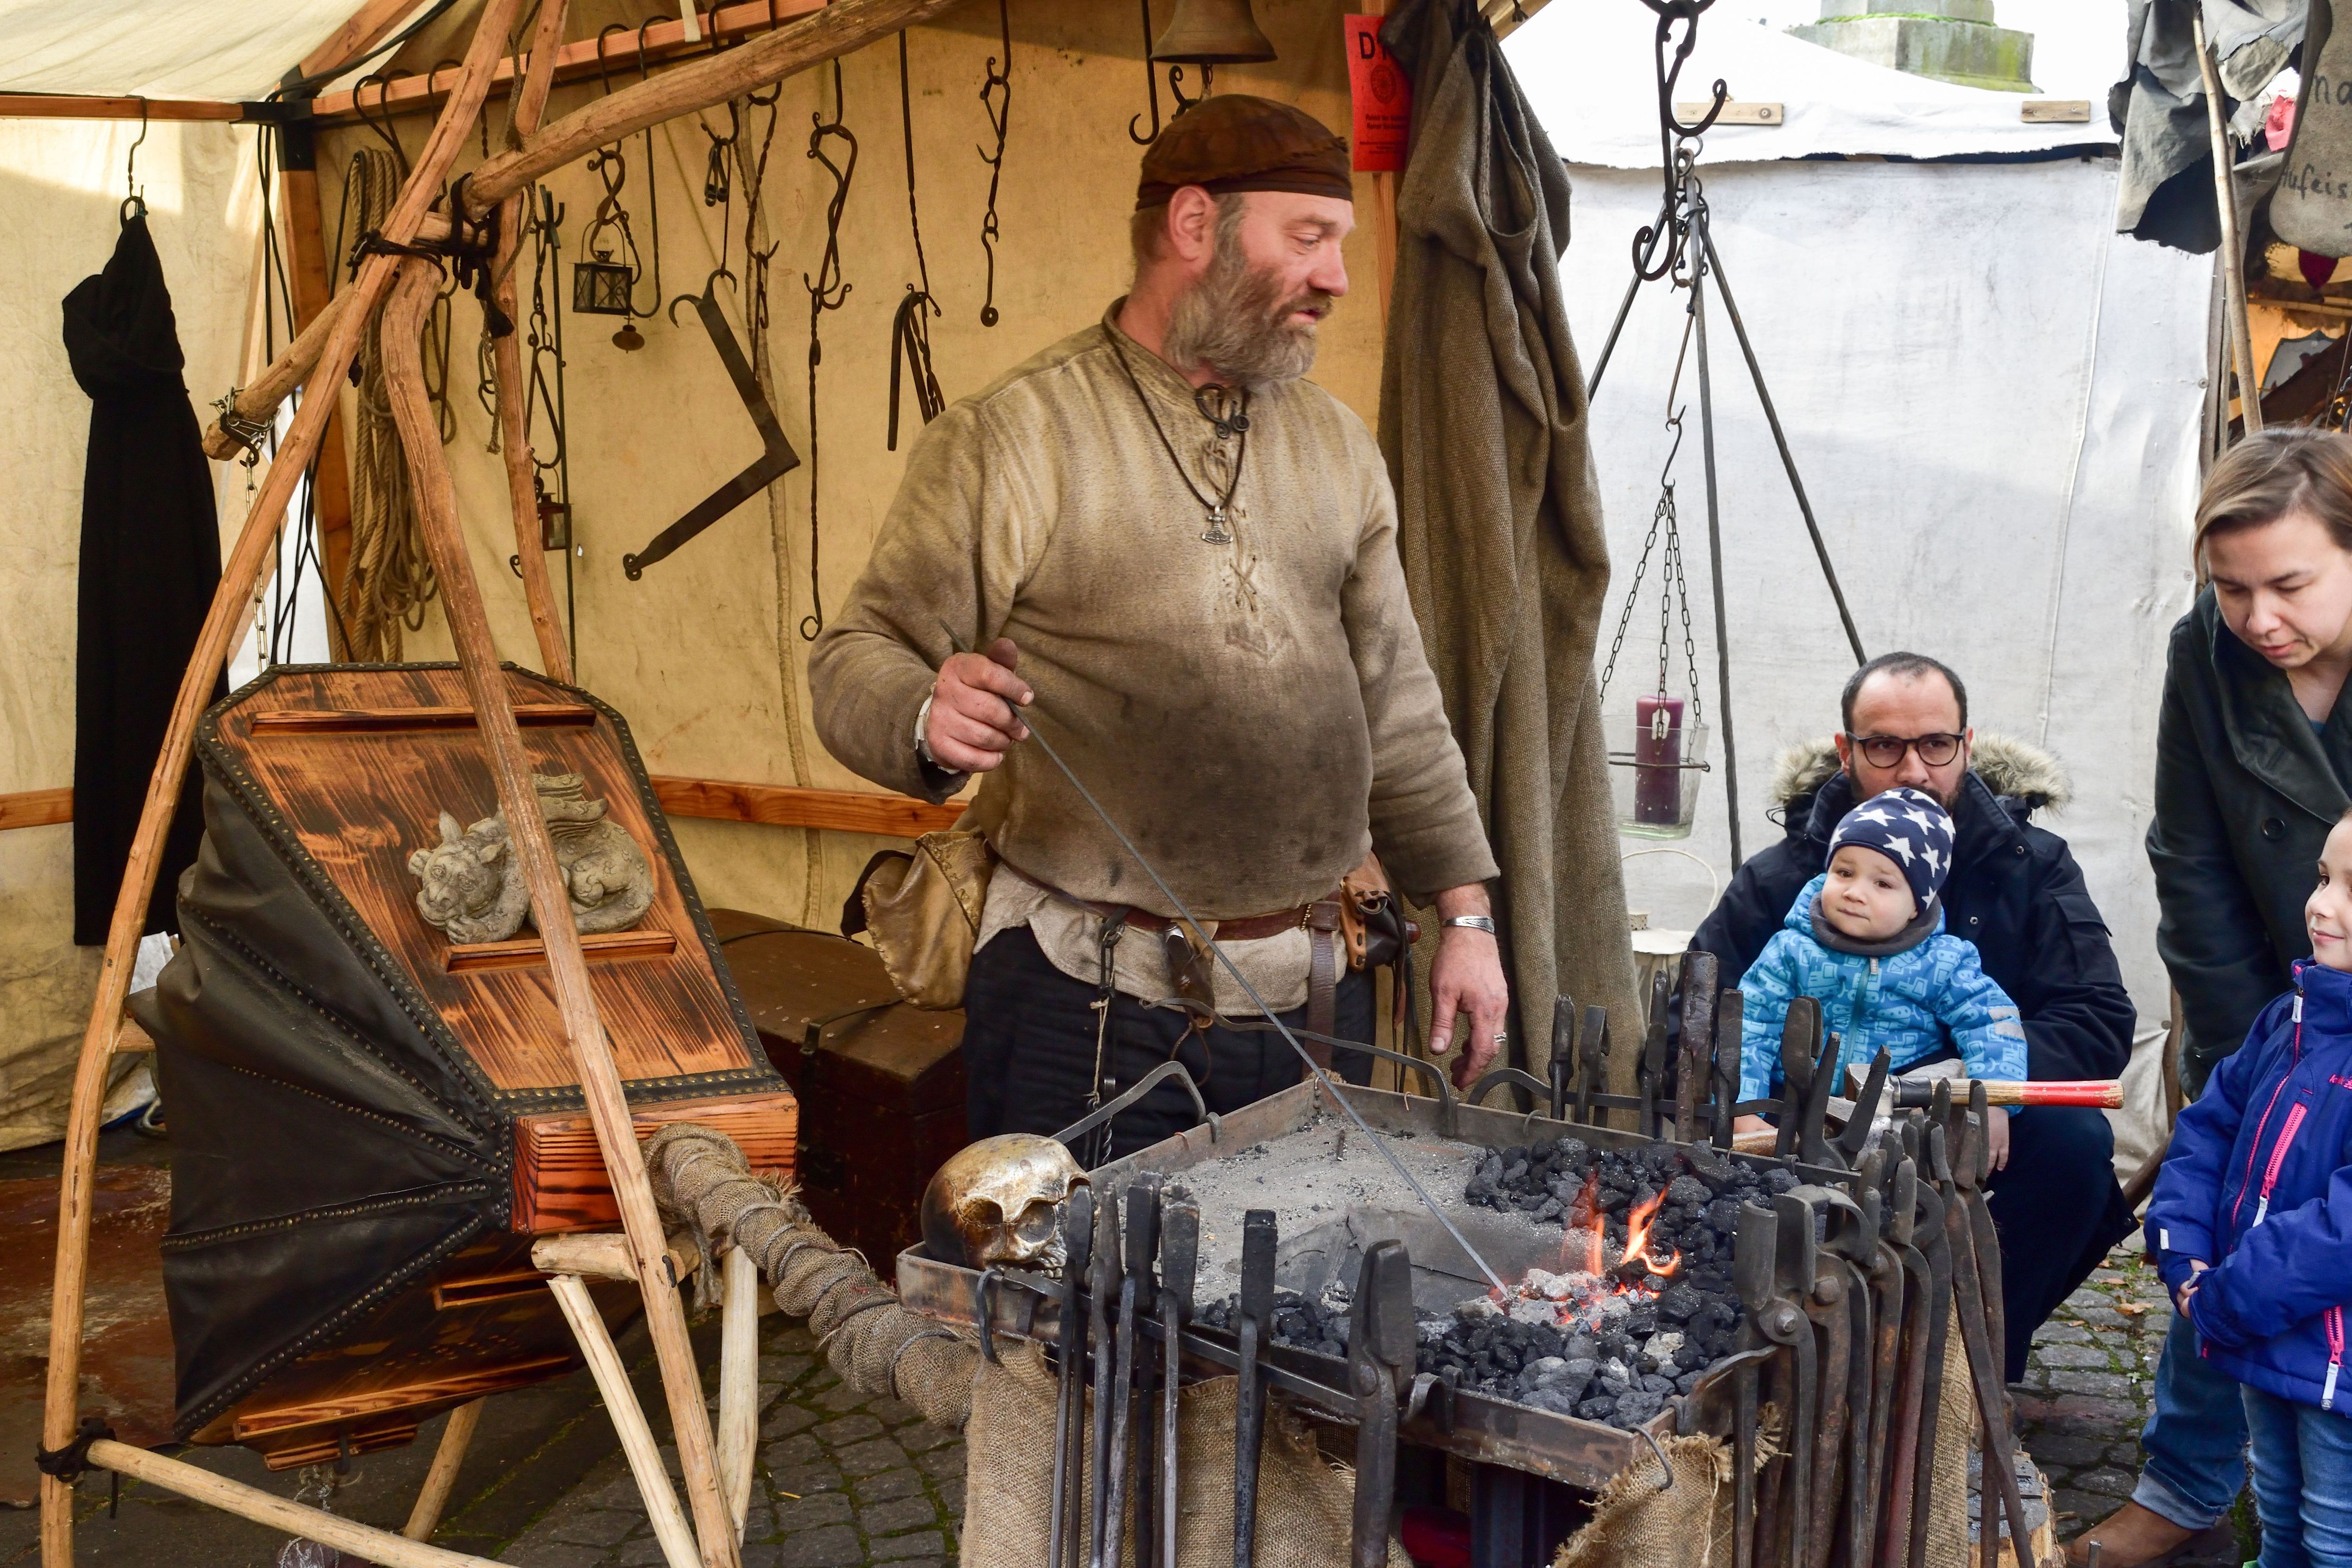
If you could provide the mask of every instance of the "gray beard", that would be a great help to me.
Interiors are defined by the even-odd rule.
[[[1317,346],[1316,324],[1292,325],[1285,319],[1302,305],[1328,304],[1328,297],[1315,292],[1286,300],[1273,275],[1249,268],[1237,244],[1222,233],[1210,269],[1173,303],[1164,340],[1165,359],[1179,368],[1206,367],[1226,384],[1252,390],[1304,376],[1312,368]]]

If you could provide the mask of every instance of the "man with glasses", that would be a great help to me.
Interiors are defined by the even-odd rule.
[[[2064,840],[2030,821],[2036,807],[2063,805],[2068,786],[2054,760],[2029,746],[1989,735],[1981,747],[1968,722],[1966,687],[1937,660],[1908,652],[1884,655],[1857,668],[1842,693],[1842,729],[1830,744],[1801,745],[1784,755],[1771,792],[1786,829],[1783,840],[1746,861],[1691,944],[1719,957],[1724,985],[1734,985],[1782,925],[1802,888],[1824,868],[1832,830],[1853,805],[1898,785],[1920,789],[1944,804],[1956,822],[1951,871],[1941,893],[1946,931],[1977,945],[1984,972],[2017,1003],[2027,1034],[2030,1077],[2047,1080],[2118,1077],[2128,1061],[2135,1017],[2105,925]],[[1990,1179],[1990,1206],[2000,1235],[2008,1378],[2021,1377],[2032,1334],[2131,1226],[2113,1170],[2112,1129],[2097,1110],[2042,1107],[2011,1112],[2009,1160]]]

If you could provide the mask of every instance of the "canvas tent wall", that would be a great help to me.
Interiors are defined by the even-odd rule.
[[[2155,1045],[2168,1006],[2144,849],[2167,635],[2192,595],[2188,542],[2206,358],[2210,264],[2113,234],[2116,166],[2105,124],[2025,124],[2017,96],[1948,86],[1851,60],[1716,10],[1706,16],[1676,97],[1694,100],[1719,76],[1738,101],[1783,103],[1785,126],[1722,128],[1707,135],[1701,171],[1720,251],[1868,652],[1910,647],[1947,659],[1969,683],[1972,722],[2054,752],[2074,778],[2074,803],[2046,824],[2069,838],[2106,920],[2140,1018],[2140,1044],[2118,1160],[2127,1170],[2153,1136]],[[1750,854],[1781,837],[1765,790],[1781,749],[1829,736],[1852,659],[1731,332],[1710,318],[1743,847]],[[1631,237],[1656,216],[1660,191],[1648,14],[1636,5],[1550,6],[1506,46],[1577,186],[1577,235],[1563,265],[1574,331],[1596,353],[1629,279]],[[1655,509],[1671,434],[1664,426],[1687,298],[1645,287],[1592,406],[1593,442],[1616,566],[1611,628]],[[1662,927],[1695,927],[1730,864],[1718,736],[1693,837],[1677,846],[1707,864],[1656,855],[1628,862],[1628,901]],[[1696,391],[1687,367],[1678,397],[1692,433],[1675,465],[1704,701],[1717,705]],[[1655,564],[1612,691],[1612,705],[1655,682]]]
[[[898,451],[886,449],[892,315],[918,270],[909,223],[897,50],[887,40],[843,60],[841,110],[859,152],[839,231],[847,301],[823,318],[816,441],[808,433],[809,295],[803,279],[818,269],[833,182],[806,153],[813,115],[837,108],[830,68],[783,82],[763,186],[772,244],[767,358],[772,403],[803,466],[635,583],[620,563],[757,454],[758,439],[691,310],[638,323],[646,346],[632,354],[611,345],[615,319],[571,314],[572,267],[604,186],[579,162],[547,182],[564,216],[548,304],[563,318],[579,680],[628,716],[654,774],[852,790],[871,789],[826,756],[808,725],[803,619],[811,614],[810,456],[818,458],[821,601],[832,605],[863,566],[919,417],[908,399]],[[997,205],[993,328],[981,324],[989,259],[981,241],[994,140],[980,94],[990,58],[1003,58],[997,5],[975,0],[908,36],[916,172],[925,261],[943,312],[929,326],[934,359],[947,396],[961,397],[1102,312],[1129,280],[1127,225],[1141,150],[1127,128],[1149,111],[1135,10],[1070,0],[1021,0],[1011,6],[1011,126]],[[97,226],[87,255],[68,256],[33,208],[18,208],[5,254],[38,260],[17,362],[54,364],[56,424],[40,434],[41,502],[4,514],[6,602],[40,651],[0,663],[0,690],[17,744],[0,752],[0,794],[55,787],[70,779],[75,529],[86,409],[56,347],[55,300],[102,260],[111,227]],[[0,1018],[0,1063],[56,1080],[10,1120],[10,1081],[0,1079],[0,1145],[56,1136],[97,959],[68,945],[70,826],[0,832],[0,878],[17,896],[0,918],[0,980],[42,1000]],[[676,817],[678,841],[705,900],[828,928],[877,839],[863,835]],[[742,173],[731,210],[703,204],[710,136],[681,121],[628,142],[626,203],[647,258],[658,205],[664,302],[699,290],[722,253],[744,279]],[[463,291],[451,301],[450,461],[502,657],[539,664],[520,588],[504,483],[478,385],[478,306]],[[244,352],[256,260],[254,213],[230,222],[216,201],[201,268],[167,249],[199,414],[262,362]],[[0,37],[40,24],[39,75],[0,67],[0,89],[258,94],[314,41],[268,35],[266,70],[241,57],[210,75],[106,50],[76,63],[68,30],[0,13]],[[1347,122],[1339,0],[1260,0],[1255,11],[1281,59],[1220,71],[1218,88],[1289,99],[1338,126]],[[1325,330],[1316,377],[1371,422],[1381,353],[1372,236],[1362,227],[1347,249],[1356,292]],[[19,170],[46,166],[38,147],[69,148],[100,190],[138,126],[64,121],[33,127]],[[252,177],[252,131],[158,125],[145,150],[204,144],[215,182]],[[322,220],[331,247],[352,153],[383,142],[348,118],[322,131],[318,150]],[[462,5],[381,66],[391,75],[425,72],[461,44],[474,9]],[[633,35],[647,13],[607,2],[572,6],[568,37]],[[220,468],[225,536],[243,521],[246,472]],[[436,606],[404,657],[452,657]],[[190,17],[222,26],[217,5],[149,6],[163,33]],[[604,90],[593,77],[558,88],[550,114],[573,109]],[[746,289],[721,285],[717,295],[739,339],[746,339]],[[323,623],[313,611],[296,637],[297,658],[324,657]],[[431,121],[414,114],[392,121],[413,153]],[[745,144],[755,159],[769,111],[760,109]],[[482,143],[469,139],[460,170],[479,162]]]
[[[14,375],[7,505],[0,510],[0,623],[8,626],[7,653],[0,667],[0,796],[60,789],[73,782],[76,568],[89,400],[72,378],[62,342],[60,300],[72,287],[104,265],[116,242],[129,149],[142,130],[137,121],[0,120],[0,255],[7,258],[12,284],[0,305],[0,353]],[[139,153],[137,170],[173,301],[189,385],[198,407],[243,375],[257,353],[255,278],[260,204],[252,129],[231,124],[153,122]],[[72,826],[51,822],[0,834],[0,1149],[46,1141],[60,1129],[100,952],[72,945]],[[244,511],[245,471],[226,466],[215,471],[221,514],[232,529]]]

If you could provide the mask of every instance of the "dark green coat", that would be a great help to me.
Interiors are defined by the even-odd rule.
[[[2161,910],[2157,944],[2180,997],[2187,1030],[2183,1048],[2183,1082],[2196,1094],[2212,1064],[2237,1048],[2264,1005],[2290,987],[2289,964],[2311,952],[2302,915],[2324,839],[2348,804],[2342,779],[2352,778],[2352,712],[2341,696],[2324,731],[2315,731],[2296,702],[2286,678],[2228,631],[2209,587],[2173,629],[2158,741],[2153,819],[2147,840]]]

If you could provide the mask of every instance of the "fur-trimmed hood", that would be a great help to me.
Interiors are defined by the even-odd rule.
[[[1979,731],[1972,750],[1971,769],[1996,795],[2014,799],[2031,810],[2063,811],[2071,800],[2071,783],[2061,763],[2051,753],[2023,742],[1988,731]],[[1832,738],[1825,737],[1786,747],[1776,759],[1766,794],[1769,805],[1783,809],[1815,794],[1841,768]]]

